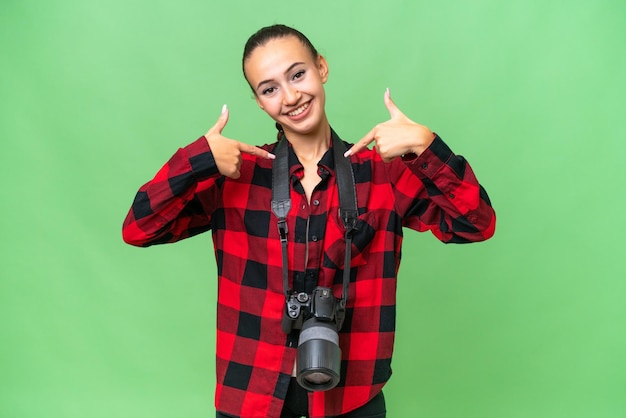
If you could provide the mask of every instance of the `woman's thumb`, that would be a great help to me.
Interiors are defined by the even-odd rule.
[[[227,123],[229,118],[229,112],[228,108],[226,104],[224,104],[222,108],[221,114],[215,126],[217,132],[221,134],[222,129],[223,130]]]

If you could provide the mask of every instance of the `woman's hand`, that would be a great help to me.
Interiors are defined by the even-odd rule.
[[[390,120],[383,123],[378,124],[349,150],[345,154],[346,157],[356,153],[367,147],[370,143],[375,142],[375,148],[378,153],[385,162],[389,162],[395,158],[406,154],[413,153],[419,156],[433,141],[435,136],[430,129],[411,120],[399,110],[390,97],[389,88],[384,93],[384,102],[391,116]]]
[[[239,178],[242,159],[241,152],[269,159],[275,159],[274,155],[258,147],[222,136],[222,131],[228,122],[229,114],[228,107],[224,105],[220,116],[215,125],[204,135],[208,143],[220,173],[225,176],[235,179]]]

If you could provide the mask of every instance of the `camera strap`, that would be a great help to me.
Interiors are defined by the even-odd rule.
[[[345,317],[345,309],[349,293],[350,271],[352,234],[356,226],[358,215],[354,175],[348,158],[344,157],[346,149],[344,144],[333,131],[331,135],[334,161],[336,173],[336,179],[340,203],[339,216],[345,228],[344,236],[346,245],[344,262],[342,295],[339,301],[339,309],[337,313],[337,324],[339,330]],[[283,278],[283,286],[286,299],[293,293],[289,286],[288,277],[288,263],[287,238],[288,230],[286,220],[287,214],[291,208],[290,189],[289,181],[288,142],[283,134],[274,152],[276,158],[273,163],[272,176],[272,200],[271,204],[272,210],[278,219],[278,229],[280,237],[282,250]]]

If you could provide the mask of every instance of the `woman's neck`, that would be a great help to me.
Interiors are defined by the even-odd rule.
[[[286,132],[286,135],[294,151],[301,163],[305,164],[310,163],[317,163],[329,148],[331,138],[330,127],[327,123],[314,132],[304,135],[300,135]]]

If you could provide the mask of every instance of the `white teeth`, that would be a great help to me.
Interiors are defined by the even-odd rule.
[[[288,113],[289,116],[296,116],[300,114],[308,108],[309,104],[310,103],[306,103],[304,104],[295,110],[291,112]]]

